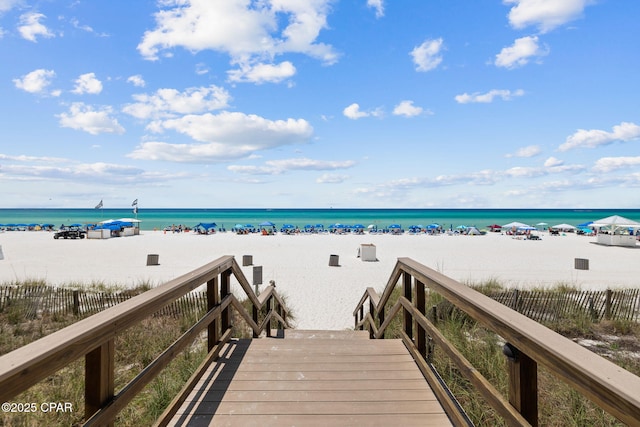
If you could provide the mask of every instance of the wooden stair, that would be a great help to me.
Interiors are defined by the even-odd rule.
[[[234,340],[227,344],[216,363],[212,364],[171,422],[169,426],[270,426],[343,426],[352,425],[445,426],[451,423],[401,340],[370,340],[367,331],[311,331],[288,330],[275,332],[272,337],[249,340]]]

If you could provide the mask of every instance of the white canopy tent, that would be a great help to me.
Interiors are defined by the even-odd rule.
[[[640,229],[640,222],[634,221],[630,219],[622,217],[618,215],[614,215],[593,222],[590,226],[599,229],[597,240],[598,243],[611,246],[636,246],[636,238],[633,232],[627,233],[628,230],[634,231],[635,230]]]
[[[550,228],[550,229],[562,231],[575,231],[576,229],[576,227],[572,225],[564,223],[562,224],[555,225],[551,227]]]

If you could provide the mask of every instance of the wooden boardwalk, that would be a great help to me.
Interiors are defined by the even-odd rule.
[[[287,330],[283,336],[250,340],[233,340],[224,348],[219,360],[210,367],[171,422],[169,426],[272,426],[345,426],[350,425],[383,426],[394,425],[447,426],[451,423],[401,340],[370,340],[366,331],[303,331]]]

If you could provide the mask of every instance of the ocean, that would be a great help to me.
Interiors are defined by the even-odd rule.
[[[125,209],[0,209],[0,225],[9,224],[52,224],[57,228],[64,224],[95,224],[109,219],[136,218],[140,220],[140,229],[145,230],[158,230],[175,225],[192,227],[198,224],[215,222],[218,228],[225,227],[228,231],[237,224],[258,226],[260,222],[271,221],[279,228],[284,224],[291,224],[301,228],[308,224],[314,225],[321,224],[326,227],[336,223],[352,225],[361,224],[366,226],[373,224],[380,228],[393,224],[399,224],[406,229],[411,225],[426,225],[437,223],[446,228],[462,225],[475,226],[482,229],[492,224],[502,225],[515,221],[535,226],[542,223],[541,228],[563,223],[575,225],[613,215],[618,215],[640,222],[640,209],[318,209],[259,209],[168,209],[140,208],[136,216],[130,207]]]

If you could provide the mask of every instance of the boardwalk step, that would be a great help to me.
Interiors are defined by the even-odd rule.
[[[369,339],[369,331],[345,330],[304,330],[288,329],[283,331],[284,339],[327,339],[338,340]],[[281,334],[277,336],[283,336]]]
[[[370,340],[367,331],[309,331],[287,330],[270,338],[247,340],[233,340],[226,345],[217,361],[212,364],[168,425],[172,426],[257,425],[264,426],[301,425],[324,426],[351,426],[355,425],[380,426],[451,426],[450,421],[401,340]]]

